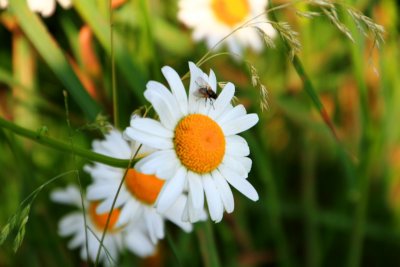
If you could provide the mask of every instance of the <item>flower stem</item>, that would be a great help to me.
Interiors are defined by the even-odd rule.
[[[208,220],[201,225],[199,225],[197,229],[196,227],[196,232],[199,240],[200,246],[201,251],[203,259],[203,265],[207,267],[217,267],[221,266],[220,263],[217,250],[214,236],[213,232],[213,228],[211,222]]]
[[[62,151],[69,153],[73,153],[76,155],[89,160],[106,164],[111,166],[118,167],[126,168],[130,162],[129,159],[118,159],[106,156],[92,151],[87,149],[75,146],[71,146],[71,144],[66,143],[56,140],[45,135],[46,133],[42,132],[42,128],[37,131],[32,131],[28,129],[19,126],[0,117],[0,127],[8,130],[16,134],[32,140],[38,143],[57,150]]]

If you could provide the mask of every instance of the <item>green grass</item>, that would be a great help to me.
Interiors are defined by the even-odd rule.
[[[308,19],[297,17],[293,9],[276,10],[268,16],[275,21],[286,21],[297,31],[303,48],[292,61],[288,55],[289,41],[276,38],[276,49],[265,49],[259,54],[245,50],[243,61],[224,55],[211,58],[202,65],[203,70],[214,69],[219,81],[231,81],[236,85],[238,100],[250,112],[258,112],[260,120],[256,127],[243,135],[249,143],[253,164],[249,179],[260,195],[260,200],[254,203],[235,191],[235,211],[217,224],[211,222],[199,223],[192,234],[184,233],[170,223],[166,224],[167,238],[160,243],[158,258],[143,260],[124,252],[119,266],[145,265],[159,266],[397,266],[400,258],[400,123],[399,31],[399,6],[393,1],[354,1],[350,4],[385,27],[385,42],[379,50],[372,49],[372,36],[363,36],[343,8],[339,8],[339,16],[354,38],[354,44],[324,16]],[[121,129],[128,125],[130,114],[146,104],[143,95],[147,81],[154,80],[165,83],[161,73],[161,66],[170,65],[182,76],[188,71],[187,61],[198,62],[208,51],[205,45],[191,40],[191,32],[178,22],[176,17],[177,5],[175,1],[156,2],[130,1],[113,11],[113,41],[111,45],[110,19],[108,5],[94,1],[75,1],[74,9],[64,10],[59,7],[54,17],[43,19],[31,13],[23,0],[14,0],[8,12],[0,11],[0,138],[0,228],[17,212],[21,201],[52,178],[77,169],[84,187],[92,181],[81,167],[92,160],[125,168],[130,162],[99,155],[90,151],[91,140],[101,138],[105,120],[116,121]],[[0,266],[76,266],[81,264],[78,252],[67,249],[67,240],[57,235],[57,222],[69,209],[52,203],[48,196],[52,189],[77,182],[76,175],[65,175],[47,185],[40,191],[32,205],[24,239],[18,251],[13,253],[13,241],[18,231],[13,231],[0,249]],[[92,75],[85,64],[78,36],[82,25],[88,25],[94,34],[91,45],[100,65],[100,75]],[[261,81],[269,90],[269,110],[260,112],[258,89],[252,86],[247,62],[256,68]],[[95,87],[95,98],[86,90],[69,59],[73,61]],[[68,92],[70,128],[67,124],[63,90]],[[19,28],[9,29],[10,21],[18,24]],[[299,4],[303,11],[316,9]]]

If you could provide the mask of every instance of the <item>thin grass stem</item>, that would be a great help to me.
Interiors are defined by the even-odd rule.
[[[119,126],[119,120],[118,99],[118,95],[116,81],[115,63],[114,44],[114,34],[113,15],[112,0],[109,0],[109,13],[110,35],[110,45],[111,53],[110,51],[111,67],[112,91],[113,95],[113,117],[114,125],[117,129]]]
[[[89,258],[89,251],[88,236],[87,227],[86,208],[84,202],[84,192],[81,181],[78,168],[76,168],[76,161],[75,154],[76,153],[72,152],[72,157],[73,165],[76,170],[76,175],[78,183],[80,194],[81,205],[83,213],[84,226],[85,232],[85,240],[86,254],[88,260]],[[68,92],[64,90],[63,92],[65,109],[66,121],[68,128],[68,134],[71,148],[73,149],[74,147],[72,128],[71,125],[69,115]]]
[[[19,126],[0,117],[0,127],[8,130],[18,135],[25,137],[34,141],[38,143],[57,150],[69,153],[74,153],[76,155],[89,160],[106,164],[111,166],[124,168],[130,163],[130,159],[118,159],[103,155],[77,146],[71,147],[71,145],[54,139],[47,136],[39,130],[37,131],[32,131],[28,129]],[[130,166],[134,163],[133,161]]]
[[[139,146],[129,161],[129,163],[126,167],[122,178],[112,203],[110,211],[108,214],[106,223],[103,232],[100,242],[100,245],[97,254],[95,262],[95,266],[98,266],[100,258],[101,249],[103,245],[104,239],[107,232],[113,210],[114,210],[117,199],[125,180],[127,174],[129,170],[132,165],[133,161],[137,156],[142,146],[143,145],[139,145]]]

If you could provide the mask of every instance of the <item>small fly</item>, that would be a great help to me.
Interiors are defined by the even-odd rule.
[[[196,83],[198,86],[199,87],[196,93],[196,95],[200,98],[204,98],[205,100],[206,103],[209,99],[211,104],[213,107],[213,102],[218,96],[218,94],[212,90],[211,86],[202,78],[200,77],[198,77],[196,81]]]

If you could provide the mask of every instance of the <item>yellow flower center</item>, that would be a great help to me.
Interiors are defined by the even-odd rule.
[[[211,5],[213,11],[218,20],[219,20],[223,23],[228,25],[228,26],[232,27],[241,22],[243,22],[250,12],[250,8],[249,5],[248,0],[212,0]]]
[[[225,138],[221,128],[216,122],[207,116],[199,114],[192,114],[185,117],[180,121],[175,129],[174,145],[176,153],[182,164],[192,171],[198,173],[207,173],[217,168],[221,162],[225,153]]]
[[[105,228],[109,212],[98,214],[96,211],[96,209],[99,204],[99,202],[91,202],[89,208],[89,215],[92,221],[96,227],[97,228],[102,232]],[[111,214],[109,224],[107,229],[112,231],[115,230],[114,227],[118,219],[120,214],[120,210],[118,208],[114,208]]]
[[[153,175],[148,175],[140,173],[133,169],[129,169],[125,178],[125,184],[127,188],[134,197],[143,202],[147,204],[153,204],[156,200],[161,189],[164,183],[164,181],[160,179]]]

